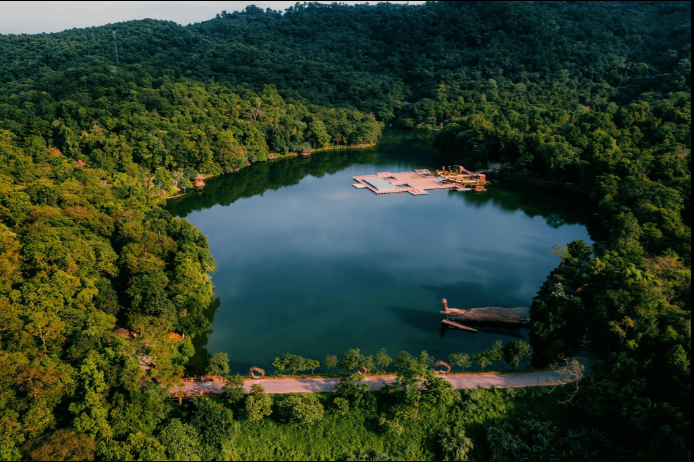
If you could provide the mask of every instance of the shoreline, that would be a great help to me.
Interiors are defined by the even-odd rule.
[[[331,146],[323,148],[310,149],[311,154],[331,151],[346,150],[353,150],[370,149],[376,146],[377,142],[367,143],[357,145]],[[300,158],[307,158],[311,155],[303,155],[300,153],[289,153],[284,155],[276,154],[271,154],[275,157],[270,158],[269,155],[266,160],[257,162],[255,163],[268,162],[287,159]],[[255,164],[248,164],[245,166],[230,172],[225,172],[213,175],[203,175],[205,180],[235,173],[251,166]],[[187,190],[183,193],[165,197],[164,200],[175,199],[185,196],[196,188],[189,188],[190,191]]]
[[[258,378],[254,378],[247,375],[240,376],[246,381],[269,380],[300,380],[323,379],[339,379],[352,377],[353,374],[317,374],[313,375],[309,374],[285,375],[269,375]],[[538,369],[514,370],[491,370],[485,371],[434,373],[438,377],[460,376],[493,375],[528,374],[550,372],[550,368],[536,368]],[[239,374],[230,374],[226,376],[199,376],[183,377],[184,383],[226,382],[227,377],[232,377]],[[384,373],[370,373],[365,376],[361,376],[362,379],[377,378],[394,378],[398,375],[394,372],[386,372]]]

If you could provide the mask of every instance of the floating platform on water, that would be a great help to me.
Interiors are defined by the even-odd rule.
[[[469,322],[491,322],[522,326],[530,323],[530,307],[505,308],[497,307],[484,307],[482,308],[474,308],[467,310],[463,310],[452,308],[447,308],[440,312],[445,315],[447,319],[452,318],[460,321]]]
[[[427,195],[429,191],[439,190],[472,191],[473,189],[468,186],[470,182],[454,181],[446,177],[438,175],[426,169],[419,169],[414,171],[396,173],[382,172],[372,175],[356,176],[352,178],[356,183],[352,185],[358,189],[367,189],[377,195],[386,195],[393,194],[408,193],[414,196],[423,195]]]

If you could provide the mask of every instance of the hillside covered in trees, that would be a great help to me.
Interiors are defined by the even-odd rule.
[[[594,203],[606,237],[592,248],[573,242],[561,251],[563,263],[549,276],[532,305],[534,363],[539,366],[563,362],[588,332],[601,359],[562,412],[538,395],[522,406],[515,394],[462,393],[458,400],[429,379],[426,397],[408,401],[425,360],[402,359],[402,388],[390,397],[368,398],[347,386],[340,398],[350,402],[349,409],[324,418],[365,429],[353,435],[358,446],[347,452],[296,453],[293,457],[386,457],[369,451],[390,451],[390,457],[464,457],[470,447],[458,423],[473,435],[478,458],[604,458],[680,459],[691,458],[691,4],[687,2],[429,2],[423,5],[349,5],[296,4],[284,13],[252,7],[185,27],[168,21],[146,20],[39,35],[0,35],[0,447],[1,460],[81,458],[189,460],[232,457],[238,432],[279,432],[293,420],[286,404],[273,403],[282,419],[248,425],[242,402],[267,403],[262,393],[221,403],[205,400],[174,410],[160,386],[141,387],[142,381],[174,382],[194,352],[190,338],[205,332],[215,264],[205,237],[186,220],[172,218],[160,205],[197,174],[218,175],[305,149],[332,149],[374,141],[385,126],[436,132],[436,145],[447,159],[484,169],[489,161],[501,162],[500,175],[577,190]],[[605,434],[628,452],[590,451],[604,443]],[[406,405],[428,403],[420,425]],[[530,423],[521,437],[517,426],[543,411],[548,421]],[[405,407],[397,420],[378,413],[397,404]],[[139,335],[130,341],[112,333],[117,326]],[[317,409],[316,403],[298,400],[292,409]],[[403,431],[418,435],[406,445],[397,442]],[[447,434],[433,433],[444,420],[451,428]],[[144,373],[138,356],[148,357],[151,367]],[[595,428],[595,433],[579,433],[579,426]],[[119,63],[112,46],[116,30]],[[458,422],[439,417],[464,415]]]

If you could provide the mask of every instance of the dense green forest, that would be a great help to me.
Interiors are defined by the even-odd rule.
[[[0,460],[53,459],[187,460],[245,458],[449,459],[689,459],[691,455],[691,3],[685,2],[430,2],[423,5],[296,4],[284,13],[252,7],[185,27],[168,21],[144,20],[50,34],[0,36],[0,455]],[[578,241],[558,250],[563,259],[533,300],[531,338],[536,366],[559,364],[572,355],[587,331],[600,358],[568,404],[560,391],[451,391],[428,374],[429,357],[398,356],[398,385],[387,393],[369,393],[346,382],[332,395],[269,397],[259,388],[244,397],[231,385],[222,397],[174,406],[158,383],[175,382],[194,353],[191,337],[206,333],[215,264],[204,235],[186,220],[174,218],[160,206],[197,174],[217,175],[309,148],[326,149],[372,142],[388,126],[433,131],[443,158],[481,169],[490,161],[501,162],[500,176],[580,191],[593,203],[605,237],[592,248]],[[111,333],[117,325],[138,335],[132,341]],[[145,373],[139,364],[141,355],[152,365]],[[113,49],[113,30],[118,40],[119,63]],[[318,434],[323,442],[302,447]]]

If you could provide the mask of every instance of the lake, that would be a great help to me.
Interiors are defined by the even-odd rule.
[[[551,251],[553,246],[579,239],[591,243],[586,227],[590,207],[575,196],[512,182],[494,181],[486,193],[437,191],[419,197],[406,194],[380,196],[353,187],[352,176],[438,167],[430,140],[414,133],[386,131],[374,149],[315,153],[309,158],[299,158],[256,164],[238,172],[209,180],[202,193],[192,192],[182,198],[170,201],[166,208],[175,215],[187,218],[209,237],[210,249],[220,269],[213,275],[216,299],[210,310],[211,332],[195,340],[198,353],[228,352],[232,372],[247,373],[250,366],[259,366],[271,373],[274,358],[286,352],[321,360],[329,353],[339,355],[351,347],[370,355],[385,347],[392,357],[403,349],[417,355],[422,349],[442,360],[451,352],[473,353],[490,347],[495,341],[528,335],[526,330],[469,333],[455,330],[441,331],[441,298],[447,298],[449,307],[464,308],[491,306],[511,307],[528,306],[545,278],[560,261]]]

